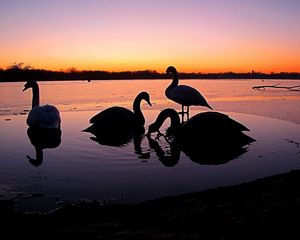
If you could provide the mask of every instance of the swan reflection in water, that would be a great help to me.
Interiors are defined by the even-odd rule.
[[[115,146],[119,147],[127,144],[132,140],[134,136],[133,134],[129,132],[111,133],[110,134],[99,132],[96,131],[96,132],[91,133],[95,136],[90,137],[91,140],[100,144],[100,145]]]
[[[178,164],[182,152],[192,161],[199,164],[204,165],[217,165],[224,164],[240,156],[248,151],[248,149],[246,146],[242,147],[240,145],[228,147],[224,147],[227,145],[210,147],[199,146],[193,145],[188,148],[185,148],[177,142],[175,138],[173,139],[168,136],[163,136],[166,141],[161,141],[161,135],[155,139],[151,138],[151,136],[147,135],[148,140],[150,148],[155,151],[159,161],[166,167],[172,167]]]
[[[168,167],[172,167],[176,165],[179,161],[181,153],[180,147],[175,145],[177,144],[173,144],[167,140],[167,144],[159,144],[162,142],[158,139],[160,138],[152,139],[147,133],[147,137],[150,149],[154,150],[158,159],[164,166]],[[161,146],[167,146],[167,150],[166,147]],[[164,138],[167,139],[167,138],[168,137]]]
[[[47,128],[29,127],[27,130],[27,134],[29,138],[31,143],[34,147],[36,152],[36,156],[37,157],[33,158],[27,155],[27,157],[32,165],[37,167],[41,165],[43,161],[43,149],[50,148],[55,148],[59,146],[61,142],[61,137],[62,131],[58,128]]]
[[[189,120],[181,124],[177,112],[173,109],[168,108],[160,112],[155,122],[149,125],[147,136],[150,144],[163,163],[167,161],[166,156],[162,152],[158,154],[158,151],[164,151],[159,148],[159,143],[151,138],[151,133],[157,132],[158,136],[162,135],[159,130],[162,125],[167,118],[171,118],[171,126],[167,129],[165,138],[167,143],[169,144],[171,156],[174,155],[168,163],[172,165],[178,161],[181,151],[185,153],[192,161],[201,164],[223,164],[228,162],[247,152],[247,145],[256,140],[243,133],[243,131],[250,131],[245,126],[224,114],[216,112],[208,112],[200,113],[194,116]]]
[[[144,152],[141,145],[145,136],[144,134],[145,130],[144,128],[139,130],[139,132],[132,133],[128,132],[124,133],[125,132],[113,133],[109,134],[98,132],[94,132],[93,135],[95,136],[90,137],[91,140],[100,144],[101,145],[103,145],[115,147],[121,147],[126,145],[133,141],[134,150],[135,154],[137,154],[139,159],[149,159],[150,157],[150,151],[148,150]]]

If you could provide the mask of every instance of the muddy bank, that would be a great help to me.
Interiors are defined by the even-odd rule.
[[[179,196],[168,197],[141,203],[136,205],[102,205],[97,202],[83,202],[76,205],[69,205],[50,213],[41,215],[37,214],[19,214],[14,211],[14,203],[10,201],[1,201],[1,207],[2,225],[3,233],[11,237],[25,237],[29,239],[234,239],[243,239],[279,237],[286,238],[298,233],[296,225],[299,221],[300,211],[300,170],[288,173],[272,176],[235,186],[223,187],[196,193],[192,193]]]

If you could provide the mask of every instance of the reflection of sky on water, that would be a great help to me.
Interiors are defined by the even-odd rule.
[[[1,154],[0,169],[0,199],[7,199],[16,198],[19,202],[21,209],[52,209],[57,201],[75,201],[82,198],[119,201],[131,203],[168,195],[172,195],[201,190],[213,187],[239,183],[299,168],[300,164],[299,159],[300,126],[286,121],[252,115],[233,113],[227,113],[233,118],[241,122],[252,131],[247,134],[257,140],[248,147],[248,152],[225,164],[217,165],[201,165],[193,162],[181,152],[179,162],[173,167],[165,167],[158,159],[155,152],[150,149],[146,138],[142,139],[141,150],[146,153],[150,151],[150,159],[141,159],[134,151],[133,143],[131,142],[122,147],[103,146],[88,139],[93,135],[80,131],[90,125],[87,120],[98,111],[86,111],[82,112],[62,112],[62,140],[59,147],[51,149],[44,149],[44,162],[38,167],[31,166],[25,155],[35,155],[35,150],[27,136],[27,127],[25,123],[26,115],[12,116],[10,121],[6,121],[4,116],[0,118],[0,150]],[[160,110],[145,110],[146,124],[152,123]],[[164,141],[160,141],[162,148],[168,151],[168,146]]]
[[[40,82],[41,100],[41,104],[47,103],[55,105],[62,111],[99,111],[111,106],[119,105],[131,108],[134,97],[141,91],[147,91],[150,95],[153,106],[150,107],[143,103],[143,109],[154,109],[159,110],[167,107],[178,108],[178,105],[167,99],[164,94],[165,89],[170,83],[170,79],[165,80],[101,80],[88,82],[86,81],[64,81]],[[204,80],[180,80],[180,84],[186,84],[194,87],[201,92],[216,111],[224,111],[248,113],[291,121],[300,124],[300,96],[299,92],[276,89],[270,89],[263,91],[257,90],[253,90],[252,87],[258,85],[274,85],[278,83],[282,86],[290,86],[299,85],[299,81],[295,80],[266,80],[263,82],[260,80]],[[0,115],[10,115],[24,113],[24,110],[30,109],[31,99],[31,92],[22,92],[24,82],[16,83],[0,83]],[[193,107],[194,110],[202,111],[203,107]]]

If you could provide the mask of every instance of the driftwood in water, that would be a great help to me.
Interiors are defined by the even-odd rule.
[[[292,91],[300,91],[300,85],[293,86],[287,87],[289,86],[279,86],[279,82],[278,84],[272,85],[265,85],[257,86],[253,86],[252,89],[257,89],[257,90],[261,89],[265,90],[265,88],[277,88],[286,89]]]

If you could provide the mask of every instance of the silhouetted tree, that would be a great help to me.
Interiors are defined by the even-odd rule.
[[[3,82],[26,81],[29,79],[33,79],[41,81],[58,80],[99,80],[122,79],[161,79],[170,78],[164,73],[159,73],[153,70],[131,71],[114,72],[102,71],[93,71],[89,70],[79,71],[75,67],[71,67],[64,71],[61,70],[57,71],[53,71],[41,69],[33,69],[30,65],[26,65],[22,62],[20,63],[15,63],[9,66],[5,70],[0,67],[0,81]],[[270,74],[259,72],[253,71],[245,73],[226,72],[222,73],[179,73],[181,79],[300,79],[300,73],[294,72],[282,72],[278,73],[272,72]]]

